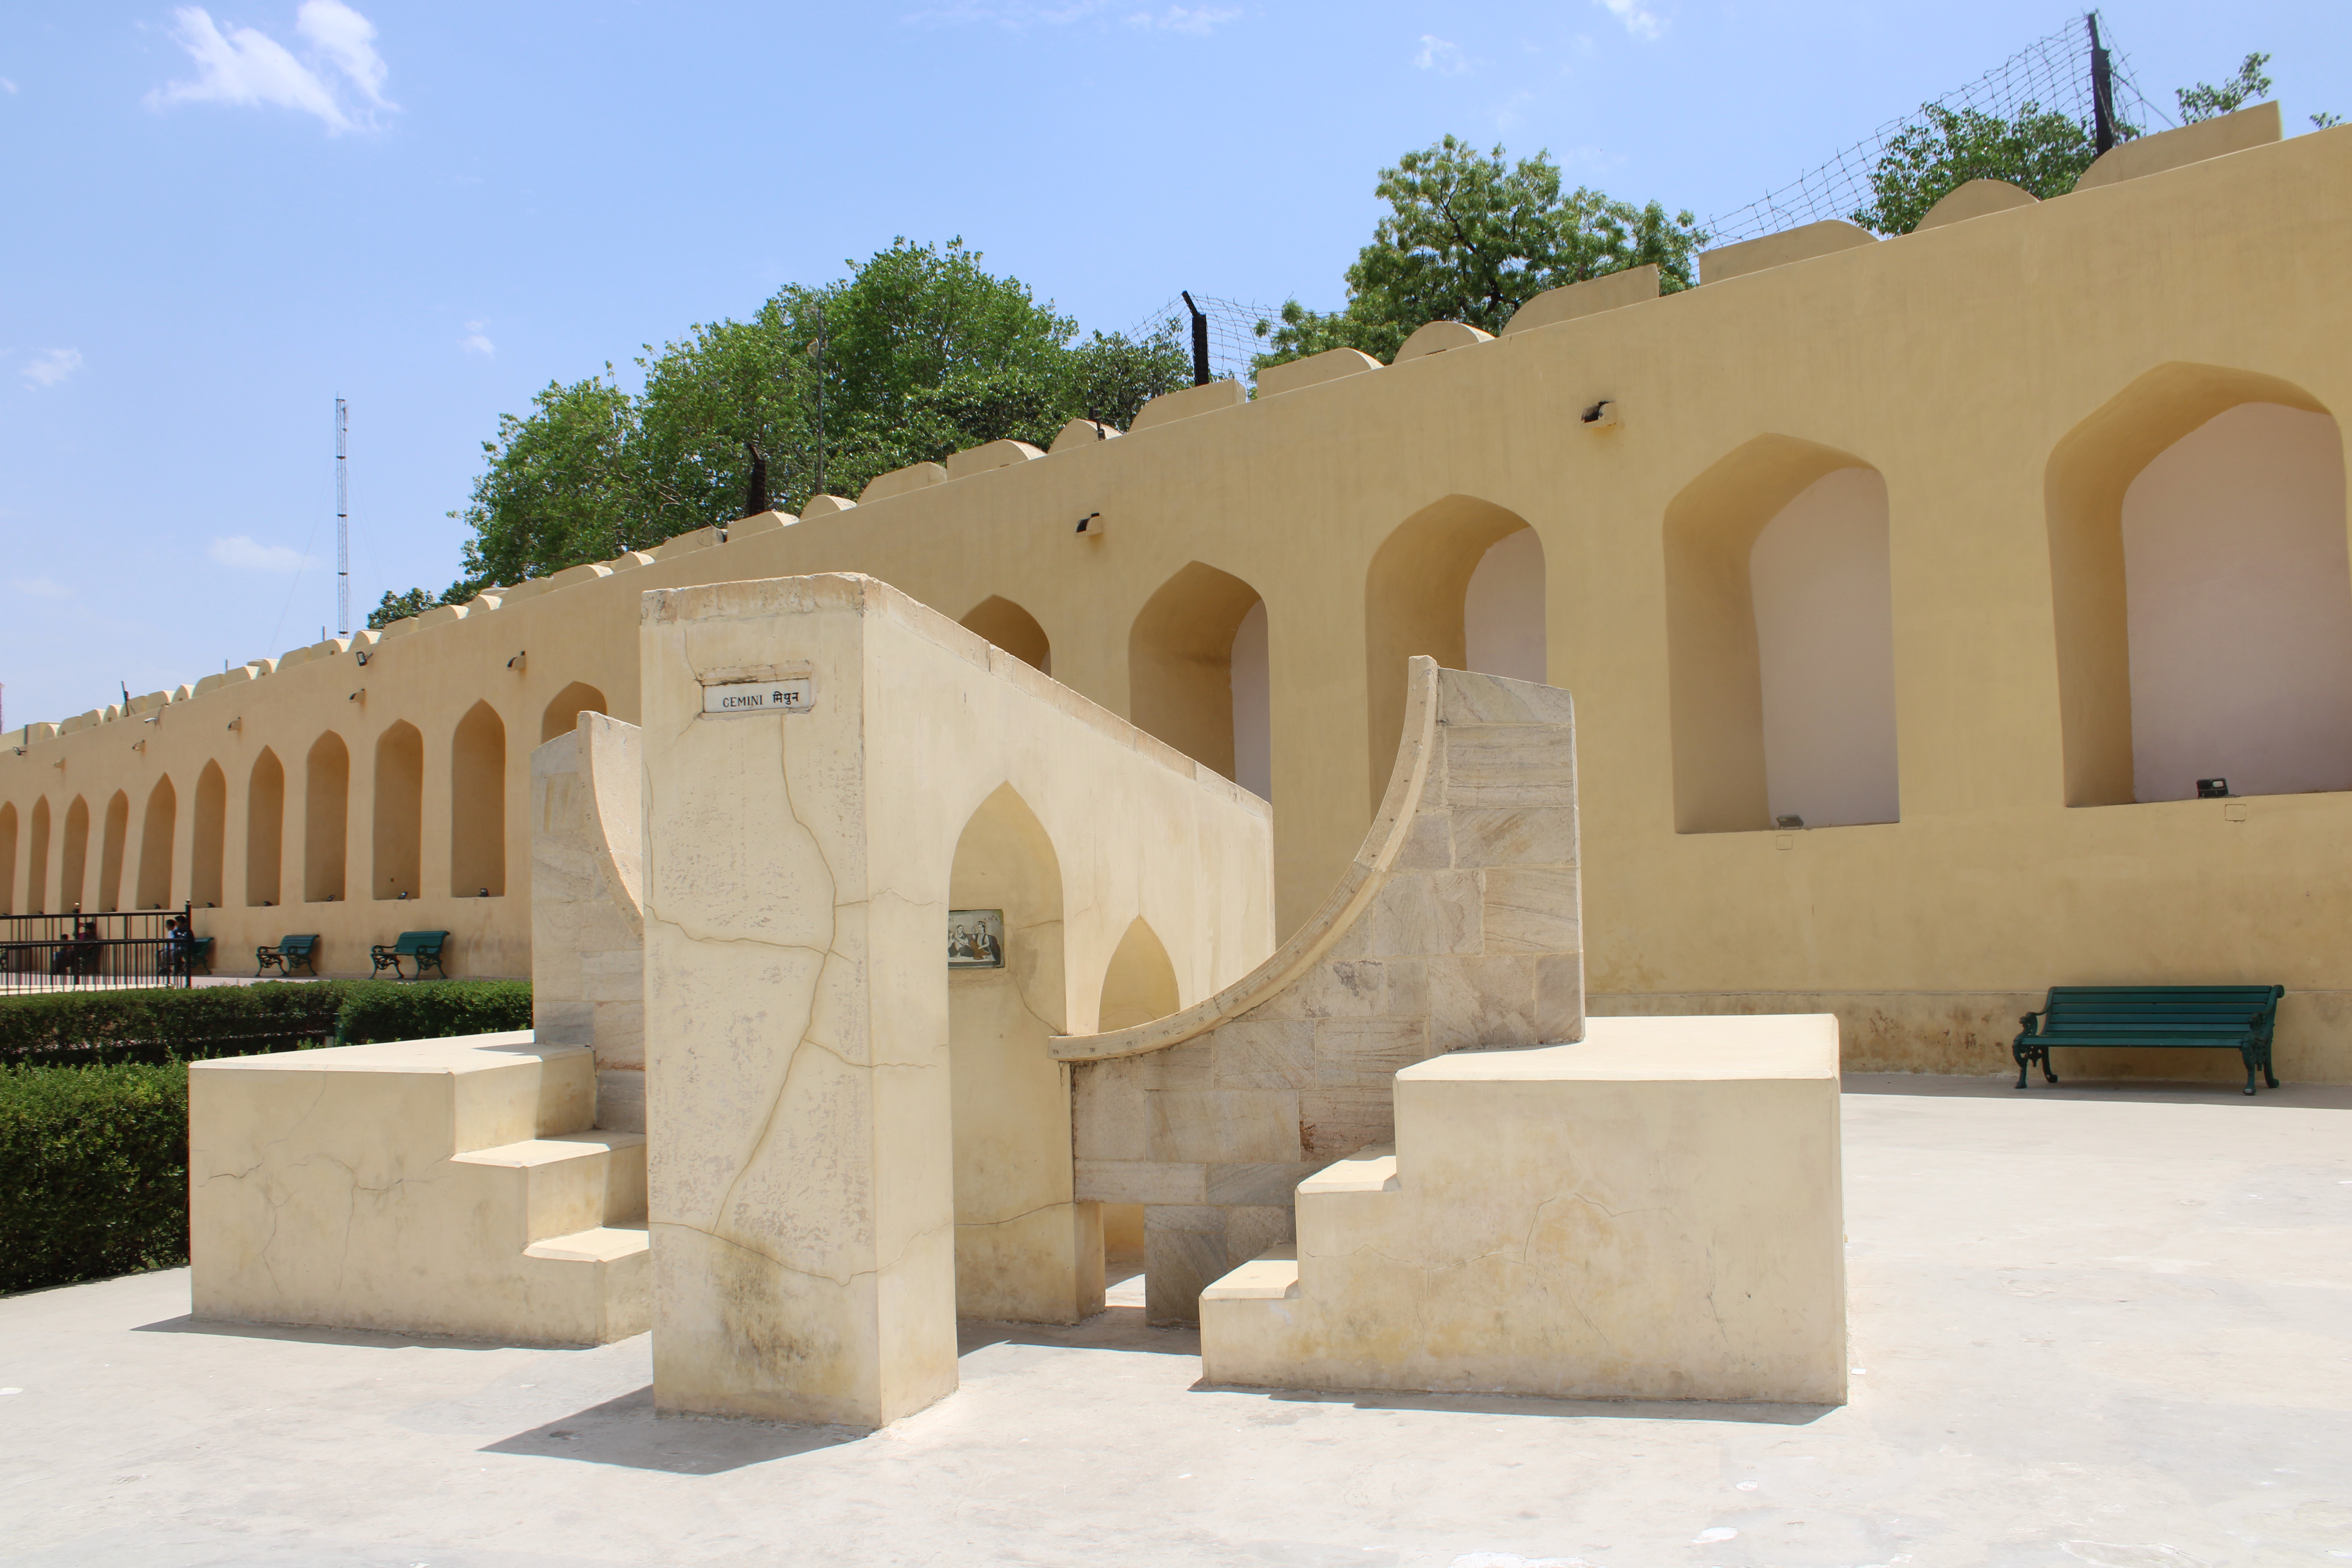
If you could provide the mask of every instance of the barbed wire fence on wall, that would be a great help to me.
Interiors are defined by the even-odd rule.
[[[1193,293],[1192,297],[1208,321],[1210,371],[1213,379],[1233,378],[1248,384],[1253,379],[1252,357],[1267,351],[1268,342],[1257,336],[1255,329],[1260,321],[1280,321],[1280,308]],[[1190,353],[1191,316],[1181,295],[1149,314],[1129,331],[1129,336],[1140,340],[1159,334],[1173,324],[1178,342]]]
[[[1971,82],[1930,102],[1949,111],[1970,110],[2010,121],[2027,104],[2069,116],[2088,128],[2094,119],[2089,16],[2080,16]],[[1874,199],[1871,178],[1894,137],[1920,118],[1916,109],[1881,126],[1870,136],[1787,185],[1748,205],[1705,221],[1712,245],[1730,244],[1827,219],[1849,219]],[[2133,79],[2127,57],[2116,48],[2101,16],[2111,71],[2113,111],[2119,124],[2144,132],[2174,125],[2174,118],[2142,94]]]

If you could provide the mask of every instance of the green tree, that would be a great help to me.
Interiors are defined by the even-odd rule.
[[[451,589],[519,581],[615,553],[637,512],[644,484],[632,449],[640,416],[636,402],[617,384],[609,363],[603,374],[567,385],[552,382],[536,396],[530,416],[501,416],[497,441],[483,443],[488,461],[460,516],[475,531],[465,551],[466,577]]]
[[[2003,180],[2044,199],[2068,193],[2096,155],[2094,141],[2076,120],[2028,100],[2008,120],[1972,110],[1927,104],[1891,139],[1870,175],[1874,201],[1852,215],[1853,221],[1883,235],[1908,234],[1937,200],[1972,179]]]
[[[1348,304],[1338,312],[1316,312],[1290,300],[1277,320],[1258,323],[1271,351],[1256,357],[1257,369],[1343,345],[1389,359],[1412,331],[1433,320],[1454,320],[1498,332],[1519,304],[1547,289],[1650,263],[1660,266],[1662,290],[1672,291],[1693,285],[1693,259],[1706,237],[1689,211],[1670,216],[1657,201],[1638,206],[1585,187],[1564,191],[1561,171],[1545,153],[1511,163],[1499,145],[1487,154],[1450,135],[1430,147],[1404,153],[1394,167],[1382,170],[1374,192],[1391,206],[1347,273]]]
[[[2267,97],[2273,84],[2263,69],[2272,57],[2269,53],[2248,53],[2235,75],[2218,86],[2200,82],[2190,88],[2175,89],[2184,122],[2191,123],[2238,110],[2249,101]]]
[[[471,527],[464,577],[436,596],[421,588],[385,595],[370,620],[376,626],[441,603],[461,602],[488,584],[538,576],[742,515],[755,457],[765,463],[771,503],[797,510],[818,490],[854,495],[877,474],[1006,437],[1045,445],[1069,418],[1089,416],[1125,425],[1146,399],[1190,383],[1190,358],[1171,326],[1139,340],[1098,332],[1087,337],[1016,279],[990,274],[959,239],[940,247],[898,240],[829,286],[784,286],[745,320],[694,325],[682,339],[643,352],[644,392],[633,397],[611,373],[542,390],[528,414],[503,416],[467,507],[455,513]]]

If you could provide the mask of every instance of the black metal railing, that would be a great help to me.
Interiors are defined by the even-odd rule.
[[[196,972],[205,968],[209,944],[193,931],[191,907],[177,911],[157,910],[0,916],[0,995],[92,987],[115,988],[189,986]]]

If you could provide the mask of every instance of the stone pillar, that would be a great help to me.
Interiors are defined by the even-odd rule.
[[[642,625],[646,849],[644,892],[650,1224],[654,1254],[654,1388],[658,1411],[877,1426],[930,1404],[956,1384],[954,1210],[940,889],[931,893],[894,884],[892,835],[868,834],[867,703],[892,694],[865,689],[867,627],[861,580],[815,577],[650,592]],[[706,682],[805,680],[807,710],[704,711]]]

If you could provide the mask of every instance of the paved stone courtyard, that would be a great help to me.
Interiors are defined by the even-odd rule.
[[[1567,1564],[2000,1564],[2136,1568],[2326,1563],[2352,1559],[2352,1090],[2293,1087],[2250,1102],[2227,1083],[2014,1090],[1995,1080],[1851,1077],[1843,1098],[1854,1391],[1848,1407],[1724,1407],[1285,1395],[1200,1388],[1192,1335],[1142,1327],[1137,1279],[1105,1314],[1073,1331],[966,1324],[959,1394],[878,1434],[653,1418],[646,1339],[565,1352],[190,1322],[184,1269],[0,1300],[0,1563],[474,1568],[604,1564],[1359,1564],[1370,1568],[1525,1568]]]

